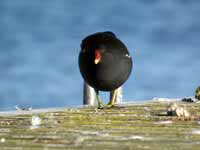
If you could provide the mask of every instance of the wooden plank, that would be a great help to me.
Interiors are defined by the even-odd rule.
[[[162,102],[149,102],[141,104],[128,104],[120,105],[112,109],[98,109],[95,107],[66,108],[34,110],[30,111],[4,112],[0,112],[0,142],[1,150],[14,150],[18,149],[23,150],[39,150],[43,149],[54,150],[52,149],[61,150],[72,149],[78,150],[85,149],[90,150],[97,149],[132,149],[173,150],[177,149],[186,150],[184,149],[198,150],[200,146],[200,124],[199,120],[200,112],[200,103],[187,103],[179,102],[179,105],[188,110],[193,115],[192,119],[188,120],[181,119],[175,116],[167,116],[166,113],[168,103]],[[33,121],[36,121],[34,126]]]

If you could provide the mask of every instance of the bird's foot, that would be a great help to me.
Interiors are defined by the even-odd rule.
[[[108,108],[112,108],[116,106],[112,103],[110,102],[104,107]]]
[[[101,103],[99,104],[98,105],[98,109],[104,109],[104,105]]]
[[[110,103],[110,101],[108,104],[104,105],[101,103],[102,104],[98,104],[98,109],[109,109],[115,107],[115,105]]]
[[[116,96],[117,94],[117,89],[115,90],[114,91],[112,98],[106,106],[106,108],[111,108],[115,107]]]

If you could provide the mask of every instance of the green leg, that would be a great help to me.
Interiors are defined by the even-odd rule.
[[[98,91],[96,91],[98,104],[98,108],[101,109],[103,108],[103,104]]]
[[[115,89],[111,100],[106,106],[109,108],[114,107],[117,94],[117,88],[116,91]]]

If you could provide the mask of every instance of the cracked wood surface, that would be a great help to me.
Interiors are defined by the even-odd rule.
[[[119,106],[112,109],[96,109],[96,107],[68,108],[46,109],[26,111],[6,112],[0,112],[0,150],[14,150],[18,149],[23,150],[54,150],[52,149],[61,150],[71,149],[75,150],[84,149],[90,150],[97,149],[132,149],[136,150],[142,149],[165,150],[186,149],[197,150],[200,146],[200,123],[199,119],[200,113],[200,104],[196,103],[187,103],[179,102],[180,105],[188,110],[193,117],[193,119],[187,120],[181,119],[175,116],[167,116],[167,109],[168,103],[160,102],[149,102],[141,104],[135,104]],[[42,121],[33,125],[33,117],[38,118]]]

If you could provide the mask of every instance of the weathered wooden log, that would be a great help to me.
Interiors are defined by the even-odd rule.
[[[178,106],[188,110],[192,116],[188,119],[185,115],[175,116],[167,114],[169,102],[170,99],[161,98],[161,100],[158,99],[144,103],[124,103],[119,105],[119,106],[108,109],[96,109],[96,106],[82,107],[46,109],[19,110],[11,112],[0,112],[0,150],[41,150],[45,149],[52,150],[63,150],[70,149],[81,150],[85,149],[90,150],[98,150],[107,149],[111,150],[122,149],[141,149],[158,150],[162,148],[164,150],[174,150],[178,148],[181,149],[199,150],[200,142],[200,121],[199,123],[200,110],[199,103],[195,103],[177,102]]]

